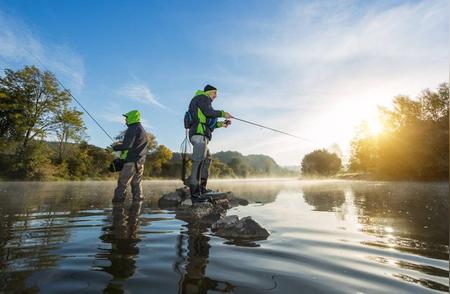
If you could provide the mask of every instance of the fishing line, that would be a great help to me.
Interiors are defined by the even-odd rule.
[[[299,139],[307,142],[312,143],[310,140],[300,137],[296,135],[292,134],[279,130],[265,126],[260,124],[242,119],[235,117],[233,117],[231,118],[242,122],[260,127],[266,129],[283,134]]]
[[[113,143],[115,141],[114,140],[108,133],[100,124],[90,113],[72,94],[63,84],[55,75],[54,77],[55,79],[58,83],[71,97],[85,112],[96,124],[106,135]],[[46,71],[50,72],[50,71],[41,60],[30,51],[26,48],[24,46],[23,50],[24,49],[42,66]]]

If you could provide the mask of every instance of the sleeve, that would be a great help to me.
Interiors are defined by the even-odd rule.
[[[224,122],[222,121],[218,122],[217,122],[215,127],[218,128],[224,127],[223,126]]]
[[[116,151],[122,151],[130,149],[132,147],[136,137],[136,133],[135,129],[128,128],[126,132],[125,133],[123,142],[114,146],[113,145],[113,150]]]
[[[222,110],[214,110],[212,107],[211,103],[211,99],[205,96],[203,96],[199,99],[198,104],[198,106],[203,113],[206,117],[224,117],[224,111]]]

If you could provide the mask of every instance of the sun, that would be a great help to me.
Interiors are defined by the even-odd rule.
[[[378,135],[383,132],[383,126],[379,120],[380,119],[375,118],[373,119],[368,120],[368,126],[370,133],[374,135]]]

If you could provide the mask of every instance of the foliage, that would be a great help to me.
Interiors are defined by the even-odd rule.
[[[158,177],[162,175],[162,171],[165,165],[166,164],[171,160],[172,156],[172,152],[170,149],[163,145],[159,145],[156,149],[147,156],[146,165],[145,169],[144,170],[144,175],[149,176]]]
[[[67,105],[70,101],[70,97],[67,91],[60,89],[54,75],[48,71],[42,72],[34,66],[26,66],[24,69],[16,71],[5,69],[5,76],[0,79],[1,106],[0,121],[6,122],[6,126],[2,127],[1,133],[2,137],[18,139],[22,140],[22,151],[25,151],[28,143],[35,138],[45,138],[48,132],[52,131],[57,123],[56,116],[57,110]]]
[[[371,172],[379,178],[401,180],[407,179],[414,180],[431,180],[448,178],[449,126],[448,116],[449,112],[448,105],[449,94],[448,85],[444,83],[440,85],[436,91],[425,90],[414,100],[406,96],[398,96],[394,98],[392,110],[385,107],[379,107],[380,118],[383,126],[383,132],[379,134],[373,134],[362,124],[356,134],[351,146],[350,171]]]
[[[239,177],[260,176],[293,176],[294,172],[281,167],[270,157],[265,155],[249,155],[245,156],[238,152],[234,151],[224,151],[213,154],[213,158],[222,162],[232,169],[234,175]]]
[[[304,156],[304,157],[301,163],[301,170],[303,175],[326,176],[330,176],[334,175],[342,168],[342,164],[341,160],[335,153],[331,153],[324,149],[316,150]]]
[[[43,72],[34,66],[27,66],[20,70],[14,71],[10,69],[5,69],[4,76],[0,78],[0,154],[0,161],[3,168],[1,172],[2,176],[14,179],[30,179],[35,180],[64,178],[81,179],[89,177],[108,176],[106,168],[112,159],[111,152],[85,143],[74,145],[70,143],[79,143],[84,137],[85,128],[81,112],[69,106],[71,101],[70,94],[67,90],[61,88],[53,73],[47,71]],[[53,136],[58,139],[58,143],[47,142],[43,140]]]
[[[55,133],[59,143],[58,150],[58,158],[59,162],[63,162],[64,158],[66,146],[68,142],[80,142],[84,136],[85,127],[82,118],[82,113],[74,108],[69,108],[65,105],[62,109],[58,109],[56,113],[55,122],[56,122],[55,129]]]

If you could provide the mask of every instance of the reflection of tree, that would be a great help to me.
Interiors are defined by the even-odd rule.
[[[49,268],[55,267],[61,258],[58,254],[50,253],[61,248],[61,245],[69,239],[69,220],[60,204],[61,197],[65,190],[61,190],[62,194],[58,193],[52,198],[41,198],[47,184],[35,186],[33,190],[28,186],[15,186],[14,193],[2,198],[2,204],[0,211],[0,292],[23,292],[32,293],[39,292],[39,288],[35,283],[28,281],[34,272]]]
[[[116,292],[123,293],[123,283],[134,274],[136,268],[135,259],[139,253],[139,249],[137,245],[140,241],[136,234],[138,226],[142,202],[133,202],[129,209],[125,209],[124,204],[114,204],[112,213],[111,226],[106,226],[103,228],[104,234],[99,238],[105,243],[111,244],[111,249],[101,249],[101,252],[96,255],[96,259],[101,260],[110,260],[109,266],[100,266],[99,269],[112,275],[112,279],[106,287],[104,292]]]
[[[367,233],[390,238],[393,245],[400,250],[413,251],[419,254],[436,258],[448,259],[448,238],[449,230],[447,197],[449,188],[445,185],[410,183],[406,184],[399,183],[374,185],[365,184],[352,186],[358,221],[363,227],[363,231]]]
[[[218,292],[228,293],[233,291],[234,286],[227,282],[214,280],[206,276],[206,269],[208,262],[210,245],[209,244],[210,238],[205,235],[212,223],[211,221],[196,220],[188,219],[182,219],[188,222],[185,226],[188,230],[182,230],[178,239],[177,246],[177,251],[178,259],[174,265],[176,271],[180,274],[179,289],[179,293],[187,294],[192,293],[206,293],[211,290]],[[183,241],[187,239],[187,254],[183,248]]]
[[[344,191],[335,189],[331,190],[324,190],[320,187],[303,187],[303,197],[306,203],[314,207],[314,210],[319,211],[334,211],[342,206],[345,202],[345,196]]]

